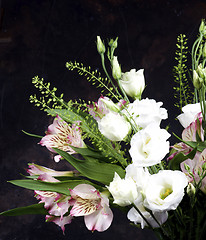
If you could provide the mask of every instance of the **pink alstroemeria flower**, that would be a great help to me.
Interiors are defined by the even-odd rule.
[[[28,173],[33,176],[36,175],[41,175],[45,173],[50,176],[56,177],[59,176],[77,176],[79,172],[77,170],[69,171],[56,171],[52,169],[42,166],[32,163],[31,164],[30,162],[29,167],[27,170]]]
[[[88,229],[92,231],[96,230],[100,232],[107,230],[111,224],[111,223],[113,219],[113,214],[110,208],[109,207],[109,199],[101,193],[98,191],[92,186],[88,184],[80,184],[75,187],[75,188],[70,190],[71,197],[72,197],[70,201],[68,202],[73,206],[71,210],[70,211],[70,215],[73,216],[84,216],[85,224]]]
[[[44,208],[48,210],[49,215],[45,216],[47,221],[51,221],[55,223],[61,227],[63,232],[64,232],[65,228],[64,225],[67,224],[71,223],[72,217],[71,215],[67,216],[63,216],[69,211],[70,203],[69,205],[70,196],[68,196],[54,192],[46,191],[41,191],[37,190],[33,192],[35,192],[35,196],[39,201],[40,199],[39,203],[44,203]],[[44,181],[47,182],[58,182],[60,181],[49,175],[46,173],[39,175],[38,180]]]
[[[55,153],[54,149],[52,148],[57,148],[67,152],[74,155],[75,151],[70,147],[70,145],[76,147],[81,148],[85,147],[85,144],[84,144],[79,126],[76,124],[72,124],[72,128],[64,121],[58,116],[54,119],[53,124],[52,124],[48,127],[48,131],[46,132],[46,136],[44,136],[41,140],[39,144],[43,145],[41,146],[46,146],[50,151]],[[62,157],[58,155],[53,159],[58,163],[61,158]]]
[[[72,220],[72,216],[68,215],[70,216],[66,216],[62,218],[60,217],[56,217],[48,215],[46,215],[46,222],[53,222],[59,226],[60,226],[64,234],[65,228],[65,226],[66,224],[70,224]]]
[[[197,133],[199,137],[203,142],[204,140],[204,131],[202,127],[202,119],[201,114],[200,112],[197,116],[198,118],[187,127],[183,130],[182,135],[182,139],[185,141],[191,141],[195,142],[197,141],[196,137]],[[181,152],[186,155],[190,153],[192,150],[193,149],[186,144],[182,142],[180,143],[178,143],[171,147],[177,151],[173,153],[173,154],[169,156],[167,160],[171,160],[175,155]]]
[[[106,115],[111,112],[115,111],[116,112],[124,109],[124,108],[127,103],[124,99],[121,99],[117,104],[113,103],[113,101],[107,97],[101,96],[98,100],[98,102],[95,102],[87,107],[89,107],[89,114],[93,116],[94,119],[98,122]]]
[[[185,141],[197,141],[196,136],[196,134],[198,134],[200,139],[203,141],[204,141],[204,131],[202,127],[202,119],[201,114],[200,112],[197,116],[197,119],[193,122],[187,127],[183,130],[182,135],[182,139]]]
[[[68,212],[70,205],[69,203],[70,197],[55,192],[43,191],[37,191],[36,189],[35,194],[36,192],[36,197],[39,201],[40,199],[40,203],[45,202],[44,207],[48,210],[49,214],[56,216],[61,216],[61,219],[65,213]],[[39,180],[47,182],[58,182],[60,181],[51,176],[45,173],[39,176],[38,179]]]
[[[180,164],[181,168],[181,170],[185,173],[187,177],[189,182],[194,184],[194,180],[197,185],[200,180],[200,178],[199,174],[201,175],[203,172],[202,166],[206,163],[206,149],[204,149],[202,153],[199,153],[199,152],[195,155],[194,159],[188,159],[183,162]],[[205,193],[206,195],[206,177],[204,177],[200,186],[201,191]],[[185,168],[185,164],[189,166],[190,167],[190,171],[193,174],[194,178],[191,176]]]
[[[107,97],[101,96],[98,100],[98,102],[94,102],[94,104],[91,104],[87,107],[89,107],[89,114],[92,115],[93,118],[97,121],[99,121],[102,117],[108,113],[109,113],[109,110],[103,102],[102,99],[106,100],[107,101],[111,100]]]

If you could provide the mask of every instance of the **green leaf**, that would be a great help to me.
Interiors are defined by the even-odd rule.
[[[196,151],[202,152],[206,147],[206,140],[205,142],[199,141],[195,142],[191,141],[185,141],[177,136],[177,135],[173,133],[175,137],[179,139],[180,141],[184,143],[190,147],[194,149],[195,148],[198,150]]]
[[[48,213],[44,207],[44,203],[39,203],[41,204],[36,204],[24,207],[21,207],[13,209],[8,210],[0,213],[0,216],[17,216],[21,215],[36,214],[40,214],[44,215],[48,214]]]
[[[182,153],[181,152],[174,156],[175,157],[170,160],[168,165],[169,169],[175,170],[179,170],[180,168],[180,163],[181,163],[187,159],[193,159],[197,151],[197,150],[195,147],[189,154],[185,155]]]
[[[206,147],[206,142],[198,142],[189,141],[185,142],[187,145],[193,148],[197,148],[197,151],[202,152]]]
[[[38,138],[44,138],[42,136],[29,133],[23,130],[22,131],[23,133],[29,136],[35,137]]]
[[[75,152],[83,156],[91,157],[101,160],[108,162],[111,162],[111,160],[110,160],[103,155],[102,155],[101,151],[90,148],[92,147],[87,146],[87,148],[79,148],[71,146],[70,146]]]
[[[75,158],[69,154],[68,153],[56,148],[53,149],[66,160],[77,170],[83,175],[88,178],[99,182],[103,184],[108,185],[113,179],[115,171],[122,179],[125,175],[125,171],[119,166],[115,164],[103,163],[91,157],[85,157],[85,159],[84,160],[80,160]]]
[[[80,184],[84,183],[88,183],[88,181],[84,180],[71,180],[59,182],[45,182],[38,180],[22,179],[24,180],[16,180],[8,181],[11,183],[18,186],[29,189],[34,190],[47,191],[60,193],[66,195],[70,195],[69,189],[71,189]]]

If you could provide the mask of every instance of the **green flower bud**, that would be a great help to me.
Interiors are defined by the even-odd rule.
[[[199,77],[199,76],[196,70],[194,70],[193,73],[193,84],[196,89],[199,90],[202,88],[203,79]]]
[[[184,162],[184,166],[185,170],[189,172],[190,170],[190,166],[185,163]]]
[[[197,73],[200,78],[204,79],[205,78],[204,69],[202,68],[202,64],[199,64],[197,68]]]
[[[97,49],[100,55],[105,53],[105,46],[102,41],[100,37],[101,36],[97,36]]]
[[[111,39],[110,40],[108,44],[111,48],[116,49],[117,47],[118,36],[115,40]]]
[[[188,196],[193,197],[195,194],[196,190],[193,184],[191,183],[189,183],[187,187],[187,192]]]
[[[206,171],[206,162],[204,162],[202,166],[202,170],[203,172]]]
[[[204,43],[202,55],[203,55],[203,58],[206,58],[206,43]]]
[[[115,112],[119,112],[120,111],[120,107],[113,102],[112,100],[108,100],[104,98],[101,98],[100,101],[102,101],[108,109]]]
[[[121,68],[119,64],[116,56],[114,56],[112,62],[112,73],[113,77],[115,80],[119,80],[120,79],[122,74],[121,73]]]
[[[205,33],[206,35],[206,28],[204,19],[202,19],[199,29],[199,32],[204,35]]]

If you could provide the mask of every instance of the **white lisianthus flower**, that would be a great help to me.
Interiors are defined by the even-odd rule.
[[[121,141],[125,139],[129,132],[130,132],[131,128],[130,124],[124,117],[117,113],[109,112],[109,113],[105,115],[102,119],[99,120],[98,125],[99,131],[106,137],[112,141]]]
[[[193,121],[195,121],[198,115],[198,113],[202,112],[201,111],[201,108],[200,103],[196,103],[194,104],[189,104],[183,107],[182,109],[183,113],[178,116],[177,117],[177,118],[181,124],[184,128],[188,127]]]
[[[134,164],[129,164],[126,168],[126,173],[125,178],[132,178],[133,180],[136,184],[138,190],[142,192],[142,188],[143,190],[145,185],[146,185],[149,178],[150,174],[147,168],[139,167],[138,167]]]
[[[114,203],[120,206],[127,206],[131,204],[136,200],[134,199],[140,198],[141,200],[141,195],[142,194],[138,193],[136,185],[134,181],[130,178],[121,179],[117,173],[115,171],[115,175],[113,180],[108,187],[109,192],[111,193],[114,199]]]
[[[187,178],[183,172],[179,171],[166,170],[162,170],[155,174],[151,175],[144,190],[145,199],[144,202],[144,206],[149,209],[153,211],[162,211],[175,210],[179,204],[182,200],[184,195],[184,190],[187,185],[188,185],[188,181]]]
[[[141,224],[141,226],[142,230],[145,226],[149,226],[148,225],[142,217],[134,207],[130,209],[127,215],[127,217],[128,219],[136,224]],[[149,223],[153,228],[156,228],[160,226],[158,224],[148,211],[146,211],[145,207],[142,205],[138,205],[137,207],[141,212],[144,217]],[[153,212],[153,213],[155,217],[159,223],[161,225],[166,222],[166,221],[168,217],[168,214],[165,210],[164,212]]]
[[[160,124],[161,120],[163,119],[167,119],[168,116],[167,111],[166,109],[161,107],[164,104],[161,102],[157,102],[153,99],[148,99],[148,98],[140,100],[135,100],[134,102],[129,104],[127,109],[122,112],[129,118],[133,118],[137,126],[144,128],[150,124],[150,123],[154,122],[158,124]]]
[[[141,167],[145,167],[154,165],[161,162],[161,161],[169,151],[169,143],[167,140],[170,136],[170,134],[164,129],[160,129],[160,128],[157,124],[153,123],[150,123],[146,128],[139,131],[135,134],[132,136],[131,143],[131,147],[129,151],[131,157],[134,164],[135,165]]]
[[[136,99],[140,99],[141,97],[141,95],[145,87],[145,80],[144,75],[143,73],[144,69],[139,69],[141,70],[136,71],[136,69],[131,69],[130,71],[122,74],[122,77],[120,81],[119,82],[122,87],[128,96],[129,96]]]

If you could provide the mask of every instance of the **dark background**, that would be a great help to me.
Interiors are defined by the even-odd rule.
[[[147,87],[144,92],[143,97],[153,98],[158,101],[163,101],[164,107],[168,109],[169,118],[163,125],[170,124],[171,130],[180,133],[181,128],[174,119],[178,113],[174,106],[173,89],[174,84],[172,69],[175,63],[174,58],[176,39],[180,33],[187,34],[190,46],[196,37],[201,19],[206,17],[206,2],[199,0],[128,0],[13,0],[0,0],[0,7],[1,12],[0,21],[0,155],[0,211],[36,203],[33,192],[13,186],[6,181],[21,178],[20,173],[24,174],[28,163],[32,162],[59,170],[68,170],[68,165],[62,161],[56,164],[47,150],[37,144],[38,140],[25,135],[21,131],[22,129],[31,133],[43,135],[51,119],[38,109],[29,103],[29,96],[36,92],[31,82],[33,76],[38,75],[58,88],[58,94],[64,92],[65,100],[74,99],[97,100],[100,93],[88,83],[85,78],[81,77],[75,72],[69,72],[65,67],[65,61],[76,60],[101,71],[100,59],[95,46],[96,36],[99,35],[104,39],[119,37],[118,48],[116,52],[123,72],[128,71],[132,68],[144,68]],[[130,226],[127,217],[115,210],[112,226],[105,233],[89,232],[84,225],[83,218],[77,218],[71,224],[66,226],[65,236],[54,223],[44,223],[44,216],[0,217],[0,240],[31,240],[42,239],[59,240],[68,239],[72,240],[85,239],[116,239],[123,240],[128,238],[133,240],[150,239],[155,239],[153,234],[146,230],[142,231]]]

